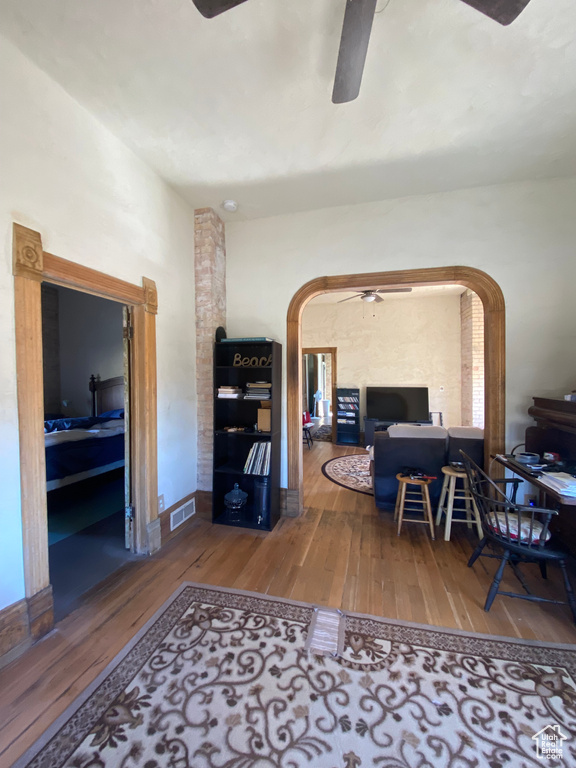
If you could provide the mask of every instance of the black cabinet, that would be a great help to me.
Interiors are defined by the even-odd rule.
[[[359,389],[351,388],[338,388],[336,391],[336,411],[337,433],[336,443],[340,444],[359,445]]]
[[[214,430],[213,497],[212,521],[216,523],[267,530],[271,530],[280,517],[280,433],[281,411],[281,346],[278,342],[236,341],[223,341],[215,344],[214,357]],[[225,502],[226,495],[234,489],[235,483],[246,495],[244,505],[238,510],[230,511]],[[258,431],[258,425],[271,427],[265,431]]]

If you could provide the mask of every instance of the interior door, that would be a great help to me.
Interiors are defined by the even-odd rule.
[[[124,450],[125,456],[124,484],[125,506],[125,548],[135,552],[135,527],[131,477],[131,466],[130,462],[131,454],[130,386],[131,374],[131,347],[133,335],[132,311],[129,307],[123,306],[123,358],[124,380],[124,408],[125,430]]]

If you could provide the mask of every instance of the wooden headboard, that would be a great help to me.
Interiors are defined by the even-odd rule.
[[[100,379],[99,375],[91,375],[89,387],[92,394],[92,415],[95,416],[108,411],[124,408],[124,376],[119,376],[103,380]]]

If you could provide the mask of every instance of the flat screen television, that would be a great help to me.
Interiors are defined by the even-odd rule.
[[[366,387],[366,418],[383,421],[398,422],[417,422],[428,421],[430,417],[429,410],[428,387]]]

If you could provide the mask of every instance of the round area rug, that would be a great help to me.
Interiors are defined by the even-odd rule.
[[[372,485],[372,481],[369,468],[370,460],[368,454],[353,454],[332,459],[326,462],[322,467],[322,471],[327,478],[333,482],[348,489],[369,495],[373,495]]]

